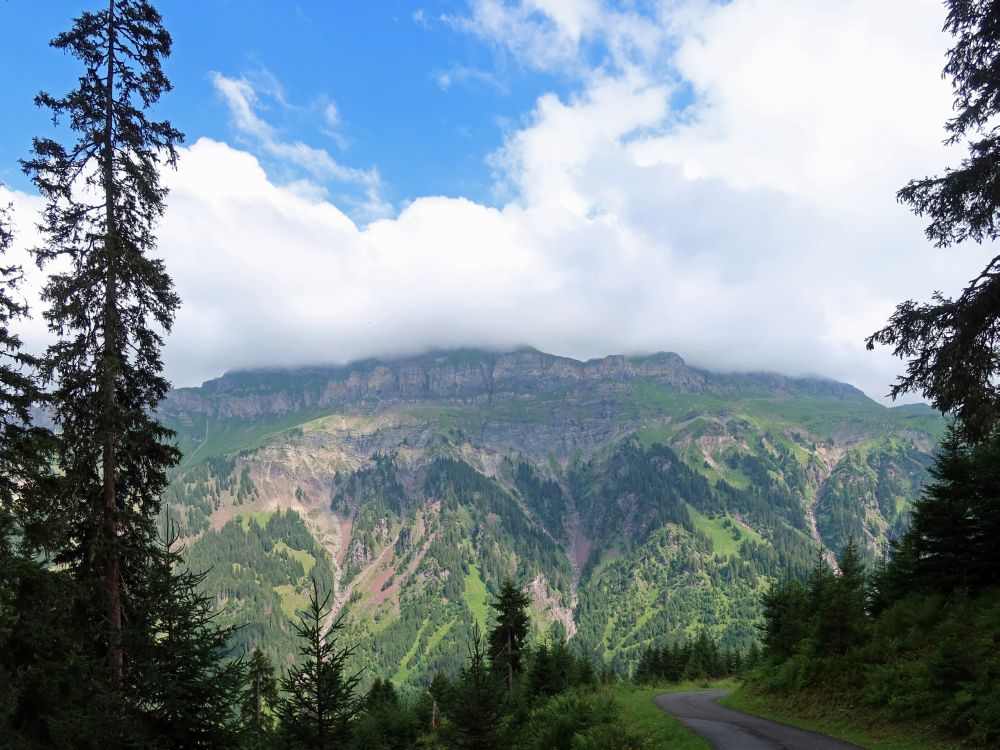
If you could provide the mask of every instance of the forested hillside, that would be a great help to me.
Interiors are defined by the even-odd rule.
[[[334,609],[346,616],[347,633],[360,644],[356,660],[401,687],[425,685],[437,671],[455,677],[474,626],[487,627],[486,604],[505,578],[516,580],[530,593],[534,638],[566,636],[575,650],[628,675],[644,652],[705,631],[723,647],[746,650],[755,642],[761,595],[776,578],[806,576],[818,544],[838,552],[849,537],[861,540],[865,558],[875,560],[888,537],[904,528],[911,503],[919,494],[943,421],[924,406],[886,409],[843,383],[765,375],[717,375],[691,368],[675,355],[581,363],[530,351],[500,354],[464,350],[401,361],[307,371],[235,373],[198,388],[171,393],[162,414],[178,434],[186,454],[165,495],[165,509],[180,530],[192,568],[211,570],[202,586],[238,630],[241,647],[259,646],[279,665],[294,659],[286,616],[302,606],[311,578],[335,584]]]

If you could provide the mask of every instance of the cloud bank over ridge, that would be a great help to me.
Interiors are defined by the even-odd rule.
[[[168,374],[178,386],[196,384],[229,368],[329,363],[457,346],[505,348],[526,344],[576,357],[669,350],[710,369],[820,373],[853,383],[879,397],[901,366],[884,352],[866,353],[862,341],[902,299],[952,291],[981,264],[977,247],[937,252],[923,240],[921,222],[895,203],[894,193],[907,179],[939,170],[953,159],[939,144],[950,109],[950,89],[939,77],[947,40],[940,34],[941,10],[936,0],[844,0],[733,0],[729,3],[667,2],[645,17],[593,0],[475,0],[465,16],[445,20],[524,66],[579,78],[574,97],[543,96],[489,159],[497,176],[498,205],[489,207],[460,197],[420,196],[393,215],[363,225],[319,191],[269,177],[253,152],[204,138],[181,150],[179,170],[164,177],[172,191],[159,245],[184,303],[166,350]],[[242,130],[273,158],[306,159],[305,177],[319,169],[375,189],[378,173],[347,168],[280,140],[255,111],[246,79],[216,78]],[[31,201],[18,197],[21,227]]]

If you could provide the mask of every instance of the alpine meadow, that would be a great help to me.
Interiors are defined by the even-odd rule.
[[[161,3],[150,0],[10,0],[0,8],[0,103],[0,657],[0,748],[136,748],[541,750],[987,748],[1000,744],[1000,258],[994,251],[1000,228],[1000,3],[992,0],[655,0],[429,0],[424,4]]]

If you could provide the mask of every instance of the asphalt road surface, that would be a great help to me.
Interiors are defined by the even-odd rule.
[[[671,714],[692,731],[707,740],[717,750],[858,750],[858,746],[805,730],[795,728],[754,716],[719,705],[716,701],[729,691],[698,691],[661,694],[654,698],[655,704],[661,709]]]

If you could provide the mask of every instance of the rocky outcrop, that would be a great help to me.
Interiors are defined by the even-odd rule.
[[[464,406],[486,406],[497,400],[559,394],[566,391],[587,394],[614,393],[622,384],[642,378],[680,391],[695,392],[705,390],[725,394],[762,390],[792,394],[806,393],[848,399],[865,399],[861,392],[845,384],[819,379],[794,379],[775,374],[719,375],[689,367],[678,354],[661,353],[643,357],[609,356],[584,362],[525,349],[503,354],[474,350],[443,353],[393,361],[368,360],[343,366],[231,372],[198,388],[171,390],[161,408],[161,415],[169,422],[189,426],[199,416],[215,419],[250,421],[264,415],[281,416],[300,412],[340,410],[373,413],[390,406],[427,401]]]

